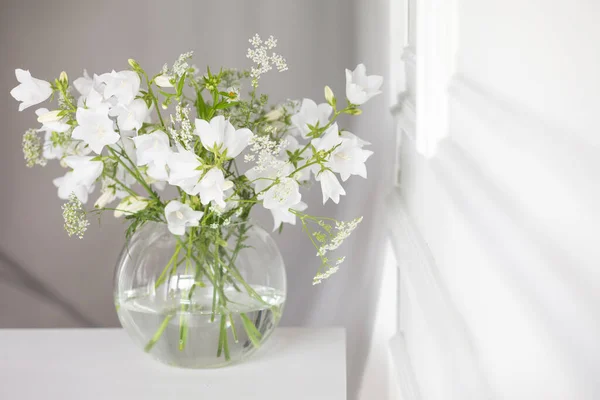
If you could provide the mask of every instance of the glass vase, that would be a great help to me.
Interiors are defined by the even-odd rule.
[[[138,228],[125,245],[116,268],[114,293],[117,312],[122,325],[137,345],[156,359],[170,365],[188,368],[214,368],[236,363],[251,355],[268,339],[280,320],[286,297],[286,276],[283,260],[276,244],[266,231],[248,220],[223,226],[187,228],[185,235],[177,236],[171,233],[165,223],[149,222]]]

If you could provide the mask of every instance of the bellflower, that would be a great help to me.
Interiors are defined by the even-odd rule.
[[[296,114],[291,117],[291,122],[301,133],[302,137],[306,138],[310,132],[310,128],[308,125],[316,126],[317,124],[321,127],[325,126],[329,122],[329,118],[333,110],[331,106],[325,102],[318,105],[311,99],[303,99],[300,109]]]
[[[156,131],[149,134],[142,135],[132,138],[136,146],[137,166],[148,165],[147,175],[156,180],[165,181],[169,178],[166,167],[171,152],[168,135],[161,131]]]
[[[169,155],[167,159],[167,163],[170,171],[168,180],[169,184],[177,186],[184,190],[187,194],[194,195],[198,193],[193,191],[202,176],[202,164],[198,156],[191,151],[183,149],[179,149],[179,152],[174,152]]]
[[[336,204],[339,203],[340,196],[346,194],[345,190],[342,187],[334,173],[329,170],[324,170],[316,173],[315,179],[320,182],[322,191],[324,205],[328,199],[332,199]]]
[[[118,104],[127,105],[133,101],[135,97],[139,92],[140,84],[140,79],[137,73],[132,71],[124,71],[116,72],[113,70],[112,72],[103,74],[98,77],[99,81],[106,84],[104,91],[104,98],[108,100],[113,95],[116,99]]]
[[[102,152],[104,146],[118,142],[120,137],[118,133],[113,130],[113,122],[108,116],[108,105],[102,104],[96,108],[90,109],[78,108],[76,114],[77,121],[79,125],[73,130],[72,138],[81,140],[87,144],[92,150],[98,154]]]
[[[290,207],[286,208],[274,208],[270,210],[272,214],[274,221],[274,226],[273,231],[277,230],[282,223],[287,223],[292,225],[296,225],[296,215],[289,210],[304,211],[308,207],[306,203],[301,201],[296,204]]]
[[[202,178],[198,184],[194,187],[193,191],[200,195],[201,203],[205,205],[213,201],[220,207],[225,208],[226,204],[224,200],[224,192],[233,187],[233,183],[229,180],[225,180],[223,171],[216,167],[209,170]]]
[[[15,73],[17,80],[20,84],[12,89],[10,93],[12,97],[21,102],[19,106],[19,112],[31,106],[36,105],[48,99],[52,95],[53,91],[50,83],[33,77],[28,70],[16,69]]]
[[[361,105],[365,103],[370,99],[378,94],[382,93],[380,89],[383,82],[383,77],[376,75],[366,76],[366,68],[363,64],[359,64],[354,71],[346,70],[346,96],[349,102],[356,105]]]
[[[191,207],[176,200],[173,200],[168,203],[165,208],[165,217],[167,221],[169,231],[175,235],[184,235],[187,227],[194,227],[199,226],[199,222],[204,213],[201,211],[194,211]]]
[[[358,175],[366,178],[367,174],[365,162],[372,153],[371,151],[363,150],[362,147],[367,143],[349,132],[342,132],[341,137],[335,122],[324,134],[321,138],[313,139],[312,143],[317,151],[327,151],[332,150],[326,163],[326,167],[330,168],[333,172],[340,174],[343,181],[345,181],[352,175]]]
[[[210,123],[201,119],[195,119],[196,128],[194,133],[199,136],[204,147],[208,150],[214,152],[216,148],[222,154],[226,149],[228,158],[234,158],[242,152],[248,145],[250,140],[254,134],[247,128],[236,130],[231,123],[222,116],[218,116],[211,119]]]
[[[101,174],[103,169],[103,163],[99,161],[92,161],[93,157],[79,156],[69,156],[64,159],[67,166],[74,169],[68,172],[62,177],[58,178],[53,181],[54,185],[58,188],[58,195],[60,199],[68,200],[70,196],[73,192],[81,202],[85,204],[88,199],[88,194],[94,190],[94,183]]]
[[[147,107],[146,102],[141,99],[136,99],[127,105],[119,105],[111,109],[109,115],[117,117],[117,122],[119,129],[128,130],[139,130],[144,122],[150,122],[150,117],[151,109]]]

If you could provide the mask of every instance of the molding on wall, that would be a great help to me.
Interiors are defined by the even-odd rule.
[[[409,281],[415,292],[415,299],[421,309],[435,339],[447,376],[447,380],[457,392],[455,397],[449,394],[449,398],[460,398],[487,399],[492,397],[490,390],[472,345],[471,335],[439,276],[435,262],[428,247],[418,230],[413,224],[399,190],[395,189],[387,198],[388,217],[388,227],[402,278]],[[401,352],[392,355],[397,365],[408,365],[401,358],[407,356]],[[400,375],[404,372],[398,371]]]
[[[389,348],[396,374],[395,375],[397,379],[396,383],[400,393],[400,398],[403,400],[421,400],[421,396],[418,387],[409,355],[407,351],[405,339],[403,334],[400,332],[392,338],[389,343]]]
[[[464,149],[450,137],[439,143],[437,154],[431,161],[431,167],[440,184],[446,191],[457,210],[471,226],[487,252],[504,266],[500,272],[509,280],[517,295],[521,296],[524,302],[531,306],[536,320],[541,320],[546,331],[554,337],[558,351],[569,364],[593,382],[600,374],[600,347],[597,342],[600,335],[600,317],[597,304],[583,293],[582,289],[564,268],[570,265],[552,243],[547,241],[543,232],[534,225],[527,223],[527,216],[483,172],[480,167]]]

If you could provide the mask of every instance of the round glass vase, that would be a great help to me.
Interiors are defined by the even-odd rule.
[[[248,220],[226,226],[210,227],[188,227],[184,235],[177,236],[171,233],[165,223],[148,222],[137,229],[123,249],[115,273],[115,304],[121,324],[136,343],[154,358],[169,365],[188,368],[215,368],[238,362],[255,352],[269,337],[279,323],[286,296],[286,276],[283,260],[276,244],[266,231]]]

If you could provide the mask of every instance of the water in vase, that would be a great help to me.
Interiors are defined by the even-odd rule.
[[[116,300],[120,321],[135,341],[151,355],[160,361],[170,365],[189,368],[207,368],[223,366],[239,361],[256,350],[258,345],[267,338],[276,327],[280,317],[285,298],[284,293],[268,287],[252,285],[254,297],[245,290],[231,286],[224,288],[223,293],[227,300],[225,306],[219,306],[218,295],[213,306],[213,287],[209,286],[195,289],[190,297],[187,291],[174,291],[161,299],[146,288],[130,291],[125,298]],[[257,294],[262,300],[256,299]]]

